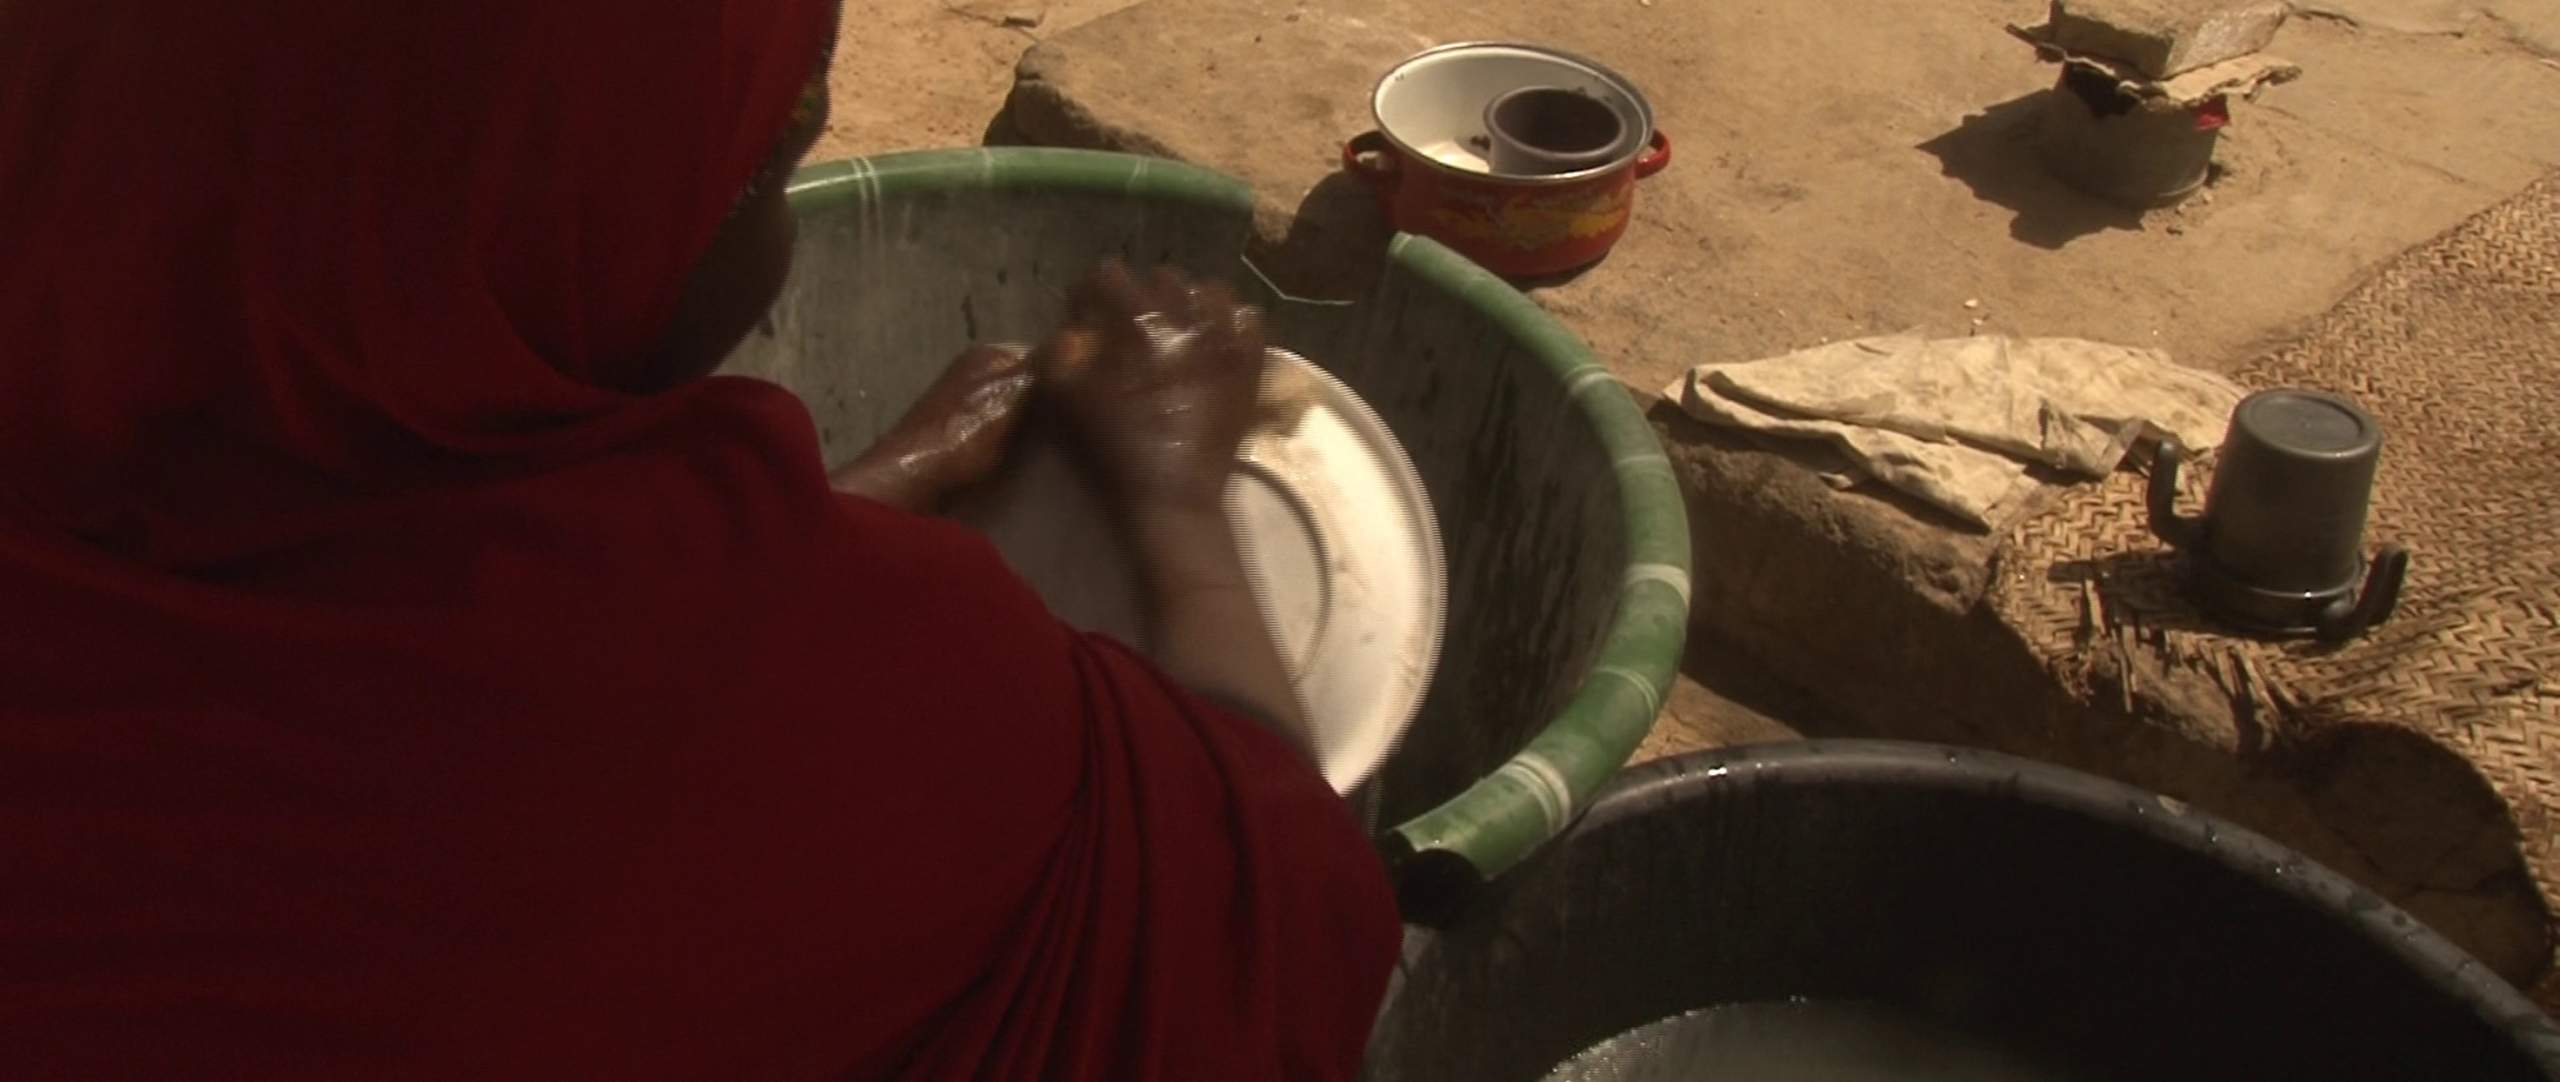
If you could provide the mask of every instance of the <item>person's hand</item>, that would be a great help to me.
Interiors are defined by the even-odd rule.
[[[853,462],[837,470],[830,479],[836,489],[919,511],[932,511],[954,494],[988,481],[1001,466],[1010,441],[1029,403],[1035,378],[1033,362],[1022,353],[1001,347],[978,345],[964,351],[887,434]]]
[[[1097,479],[1124,512],[1220,511],[1238,451],[1254,424],[1266,355],[1261,315],[1220,286],[1196,284],[1171,268],[1160,269],[1143,285],[1121,263],[1106,262],[1078,293],[1071,322],[1034,355],[1040,381],[1066,416],[1070,433],[1098,474]]]
[[[1043,395],[1064,417],[1066,432],[1121,520],[1144,593],[1149,653],[1168,675],[1205,698],[1271,729],[1315,763],[1317,745],[1289,673],[1273,641],[1224,505],[1241,445],[1258,420],[1266,351],[1261,315],[1219,287],[1198,285],[1167,268],[1142,285],[1118,263],[1106,263],[1080,291],[1070,324],[1034,355]]]

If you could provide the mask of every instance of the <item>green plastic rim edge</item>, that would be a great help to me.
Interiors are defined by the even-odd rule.
[[[1456,797],[1392,829],[1416,855],[1440,850],[1465,859],[1478,883],[1499,876],[1566,828],[1634,753],[1650,731],[1669,695],[1684,648],[1691,594],[1691,553],[1687,512],[1670,459],[1630,393],[1582,340],[1517,288],[1443,245],[1419,236],[1399,235],[1388,257],[1407,272],[1467,301],[1536,355],[1597,433],[1611,460],[1624,520],[1626,570],[1617,605],[1592,668],[1567,704],[1521,751]]]
[[[1405,271],[1465,301],[1524,344],[1590,422],[1612,461],[1624,519],[1626,576],[1594,666],[1566,705],[1519,753],[1454,798],[1388,832],[1413,854],[1444,852],[1464,860],[1478,883],[1499,876],[1568,826],[1646,738],[1670,693],[1685,642],[1691,589],[1689,522],[1671,463],[1633,398],[1581,339],[1510,284],[1433,240],[1399,234],[1387,257]],[[1255,206],[1250,186],[1232,177],[1187,163],[1108,152],[1008,147],[916,151],[814,165],[797,173],[787,189],[794,208],[805,213],[892,196],[967,188],[1016,188],[1167,200],[1232,211],[1247,220]]]
[[[982,147],[902,152],[812,165],[796,173],[786,189],[792,207],[801,212],[832,208],[846,202],[873,202],[889,197],[972,188],[1033,190],[1180,202],[1233,212],[1248,222],[1254,206],[1252,190],[1236,178],[1185,163],[1116,153],[1056,148]]]

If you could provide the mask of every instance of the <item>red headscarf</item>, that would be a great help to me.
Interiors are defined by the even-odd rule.
[[[395,6],[342,0],[0,0],[0,1077],[1341,1078],[1352,1073],[1397,937],[1382,875],[1339,801],[1274,738],[1191,697],[1123,649],[1060,627],[977,536],[829,491],[805,411],[774,387],[718,378],[647,398],[600,390],[590,374],[657,342],[690,268],[769,149],[830,34],[831,6],[816,0],[456,0]]]

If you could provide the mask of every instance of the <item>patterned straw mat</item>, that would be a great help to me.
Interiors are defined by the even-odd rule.
[[[2216,633],[2181,597],[2173,566],[2147,531],[2143,478],[2129,471],[2062,494],[2057,505],[2021,524],[2005,550],[1991,605],[2068,686],[2089,697],[2093,669],[2106,651],[2149,650],[2173,678],[2195,682],[2278,745],[2343,725],[2384,725],[2412,731],[2467,760],[2507,807],[2520,856],[2548,915],[2560,912],[2560,615],[2560,350],[2560,173],[2385,265],[2296,342],[2233,373],[2246,387],[2303,386],[2348,394],[2380,419],[2386,434],[2367,540],[2404,542],[2415,560],[2397,615],[2364,638],[2341,647],[2263,642]],[[2199,462],[2186,472],[2186,510],[2198,509],[2211,463]],[[2560,966],[2534,992],[2546,1012],[2560,1008]]]

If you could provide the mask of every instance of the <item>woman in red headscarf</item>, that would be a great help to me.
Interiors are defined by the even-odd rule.
[[[822,0],[460,0],[388,7],[330,0],[0,2],[0,1077],[1316,1079],[1352,1075],[1398,931],[1375,857],[1292,739],[1298,718],[1217,509],[1261,356],[1253,314],[1187,282],[1103,272],[1071,324],[1029,361],[972,351],[876,453],[830,481],[803,408],[773,386],[705,375],[774,297],[792,238],[777,179],[817,134],[805,87],[833,32]],[[1032,374],[1072,422],[1147,563],[1160,664],[1060,626],[976,535],[912,511],[991,468]],[[1189,349],[1150,353],[1145,331],[1168,321],[1203,328]]]

